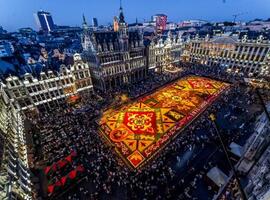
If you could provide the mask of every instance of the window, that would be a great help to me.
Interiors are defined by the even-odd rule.
[[[42,94],[40,95],[42,100],[46,100],[45,96],[46,95]]]
[[[28,87],[27,90],[28,88],[29,93],[30,93],[34,92],[32,91],[32,87]]]
[[[15,96],[16,97],[20,97],[20,92],[18,90],[14,90],[13,92]]]
[[[13,81],[11,81],[9,82],[12,87],[14,87],[15,86]]]
[[[20,84],[19,80],[16,80],[15,83],[16,85],[20,85]]]
[[[41,89],[40,85],[36,85],[36,87],[37,91],[41,91]]]
[[[26,91],[24,90],[25,89],[21,90],[21,95],[24,96],[26,95]]]
[[[38,101],[42,101],[42,99],[40,95],[38,95],[36,96]]]
[[[51,82],[51,86],[54,87],[56,87],[56,83],[55,82]]]
[[[31,101],[27,98],[26,100],[25,98],[25,104],[26,106],[31,105]]]
[[[37,90],[35,86],[32,87],[33,92],[37,92]]]
[[[84,78],[84,76],[83,72],[80,72],[80,78]]]

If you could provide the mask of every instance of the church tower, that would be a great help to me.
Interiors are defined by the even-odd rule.
[[[120,47],[122,51],[128,51],[128,26],[126,22],[125,21],[122,5],[122,4],[121,0],[120,1],[119,18],[119,22],[118,26],[119,25],[118,29],[119,37]]]
[[[91,45],[90,34],[90,30],[85,18],[84,14],[83,13],[83,18],[82,29],[83,27],[82,39],[81,39],[83,50],[85,51],[89,50],[89,49]]]

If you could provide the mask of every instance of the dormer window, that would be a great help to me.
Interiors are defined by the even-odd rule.
[[[17,80],[15,80],[15,85],[20,85],[20,82]]]
[[[110,51],[113,51],[113,45],[114,44],[110,43]]]
[[[28,76],[30,77],[27,77],[27,80],[30,82],[28,83],[32,83],[33,82],[32,77]]]
[[[15,85],[14,81],[9,81],[9,82],[11,86],[12,87],[16,86]]]
[[[46,80],[46,75],[44,74],[42,74],[41,77],[42,80]]]

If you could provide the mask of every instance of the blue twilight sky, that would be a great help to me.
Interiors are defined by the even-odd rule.
[[[240,20],[250,20],[256,18],[270,18],[270,0],[226,0],[226,4],[221,0],[123,0],[123,4],[126,21],[130,23],[135,22],[136,16],[141,23],[144,19],[149,20],[152,14],[163,13],[168,15],[170,21],[178,22],[187,19],[203,19],[212,21],[233,20],[232,14],[247,13],[237,18]],[[100,24],[107,24],[112,21],[113,17],[118,14],[119,0],[0,0],[0,26],[10,31],[13,31],[21,27],[31,27],[36,29],[33,13],[41,9],[47,11],[51,12],[55,23],[59,25],[76,25],[81,26],[83,12],[90,24],[92,17],[97,17]]]

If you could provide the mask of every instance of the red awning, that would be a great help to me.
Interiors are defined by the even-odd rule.
[[[70,164],[72,161],[72,155],[70,155],[65,158]]]
[[[72,151],[71,155],[73,156],[71,157],[76,157],[77,155],[78,154],[74,151]]]
[[[56,186],[58,187],[62,186],[61,180],[60,180],[56,182],[55,185]]]
[[[80,97],[76,95],[73,95],[68,98],[68,103],[73,103],[77,102],[78,99],[79,101]]]
[[[48,193],[51,193],[49,194],[53,193],[55,185],[54,187],[54,184],[51,185],[49,185],[48,188]]]
[[[64,166],[68,164],[69,163],[65,160],[61,160],[57,162],[57,164],[59,168],[63,168]]]
[[[66,185],[65,184],[67,180],[67,177],[65,176],[63,177],[62,177],[60,181],[61,181],[62,185]]]
[[[76,170],[80,172],[83,172],[84,171],[84,167],[81,165],[77,167]]]
[[[76,170],[72,170],[69,174],[68,176],[71,180],[72,179],[76,178],[77,174],[77,171]]]
[[[53,171],[57,171],[57,165],[58,164],[54,163],[51,168]]]
[[[44,170],[45,174],[47,175],[51,169],[50,165],[49,167],[48,165]]]

